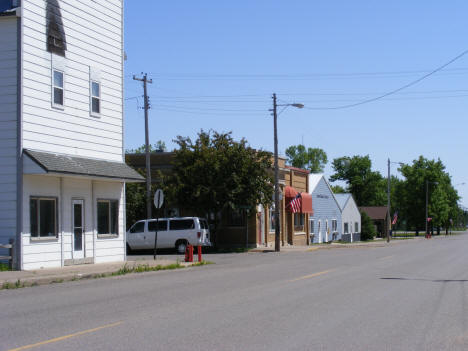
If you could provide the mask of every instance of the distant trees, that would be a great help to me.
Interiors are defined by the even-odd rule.
[[[151,153],[158,152],[163,152],[167,151],[166,145],[164,141],[160,140],[158,140],[154,145],[150,144],[149,146],[149,150]],[[146,151],[146,149],[145,145],[143,145],[135,149],[128,149],[127,148],[126,153],[134,153],[138,154],[147,152]]]
[[[451,183],[451,179],[440,159],[436,160],[429,160],[421,156],[410,165],[402,165],[399,169],[404,178],[398,189],[398,193],[400,200],[400,206],[406,220],[408,227],[418,230],[425,228],[425,215],[426,185],[427,183],[428,199],[428,216],[432,218],[432,225],[436,227],[443,227],[448,228],[450,225],[450,220],[457,218],[460,210],[457,203],[459,199],[458,193]]]
[[[285,152],[288,158],[287,160],[288,164],[294,167],[306,169],[310,170],[311,173],[322,173],[326,164],[328,161],[327,155],[323,149],[310,147],[306,149],[304,145],[294,145],[287,148]]]
[[[366,213],[361,211],[361,239],[362,241],[373,240],[373,239],[376,235],[376,233],[374,225],[372,220]]]
[[[339,185],[332,185],[330,186],[333,193],[338,194],[345,193],[347,192],[346,189]]]
[[[384,179],[380,173],[371,169],[372,163],[369,156],[340,157],[333,160],[332,165],[335,172],[330,178],[331,183],[338,180],[346,181],[347,189],[354,197],[358,206],[381,206],[386,204],[386,187]]]

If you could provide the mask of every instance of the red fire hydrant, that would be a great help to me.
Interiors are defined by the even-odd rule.
[[[198,262],[202,262],[202,246],[200,245],[199,244],[197,249],[198,257]]]
[[[193,262],[193,246],[189,244],[189,245],[186,246],[185,257],[185,262]]]

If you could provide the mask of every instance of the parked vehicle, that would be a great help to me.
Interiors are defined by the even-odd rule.
[[[209,227],[206,220],[198,217],[179,217],[175,218],[166,218],[143,220],[136,222],[127,232],[126,238],[127,242],[127,250],[151,249],[155,247],[155,234],[157,228],[157,248],[176,248],[178,253],[184,253],[188,244],[206,246],[211,246]]]

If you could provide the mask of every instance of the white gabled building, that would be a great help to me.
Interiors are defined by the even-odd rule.
[[[0,3],[0,136],[0,244],[14,238],[16,247],[16,268],[26,270],[75,264],[121,261],[125,260],[125,181],[141,181],[142,177],[124,164],[123,131],[123,0],[5,0]]]
[[[335,194],[336,199],[339,204],[341,210],[342,224],[342,240],[350,242],[356,241],[360,241],[361,223],[361,215],[357,205],[351,193],[345,193],[343,194]]]

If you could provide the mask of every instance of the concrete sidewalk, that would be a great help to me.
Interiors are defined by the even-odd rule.
[[[30,271],[4,271],[0,272],[0,289],[8,287],[10,288],[19,287],[39,285],[84,279],[102,277],[117,272],[125,266],[130,269],[145,265],[150,267],[165,266],[178,263],[176,260],[168,259],[158,259],[156,260],[129,260],[126,262],[119,262],[95,264],[79,265],[48,269],[41,269]],[[188,266],[192,265],[192,263],[179,262],[181,265]]]

